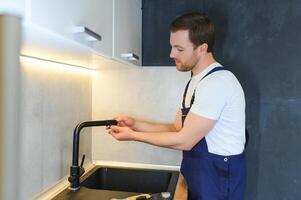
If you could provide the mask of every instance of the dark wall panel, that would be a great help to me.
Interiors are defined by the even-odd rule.
[[[278,0],[248,1],[244,0],[143,0],[143,66],[175,66],[169,57],[169,36],[168,25],[174,17],[185,12],[198,10],[209,15],[215,23],[217,32],[215,50],[215,58],[236,75],[244,88],[247,102],[247,127],[250,133],[250,142],[246,151],[248,164],[248,178],[246,196],[246,200],[290,200],[301,199],[301,156],[297,154],[300,150],[301,136],[301,84],[300,80],[301,74],[301,1],[295,0],[286,1]]]
[[[174,62],[169,57],[170,50],[169,41],[169,31],[168,27],[170,23],[176,16],[188,11],[199,11],[203,10],[203,6],[202,1],[198,0],[189,0],[189,4],[186,0],[143,0],[143,10],[142,14],[143,18],[143,22],[142,26],[143,31],[142,54],[143,54],[142,58],[143,66],[173,66]]]
[[[300,168],[301,170],[300,153],[300,143],[301,139],[300,135],[301,125],[300,121],[301,117],[301,113],[299,108],[301,108],[301,101],[276,100],[272,102],[261,102],[260,127],[260,143],[258,151],[259,155],[258,165],[259,169],[258,180],[258,199],[265,200],[281,199],[292,200],[301,199],[300,183],[301,177]],[[254,165],[249,162],[249,169]]]

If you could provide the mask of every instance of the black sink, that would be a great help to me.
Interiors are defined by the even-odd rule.
[[[53,200],[109,200],[113,198],[117,198],[120,199],[139,194],[144,193],[151,193],[170,192],[171,196],[170,199],[172,199],[174,194],[179,173],[176,171],[154,170],[122,168],[121,167],[117,168],[111,167],[95,166],[93,169],[83,176],[81,178],[80,189],[76,191],[72,191],[67,188],[54,197]],[[161,199],[163,198],[154,198],[154,200]]]
[[[156,193],[169,191],[172,188],[174,188],[178,177],[178,172],[157,170],[133,169],[111,168],[95,168],[81,184],[81,186],[91,189],[122,191],[140,193]]]

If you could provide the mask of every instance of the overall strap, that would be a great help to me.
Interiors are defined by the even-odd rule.
[[[182,104],[182,108],[185,108],[185,101],[188,88],[189,85],[191,81],[191,79],[190,79],[187,84],[185,88],[184,94],[183,95]]]
[[[200,81],[201,81],[206,77],[211,74],[217,71],[223,70],[227,70],[223,68],[225,67],[216,67],[214,68],[207,73]],[[182,102],[182,108],[185,108],[185,102],[186,96],[188,89],[188,87],[191,81],[191,79],[190,79],[185,88],[185,89]],[[190,108],[193,103],[195,98],[195,91],[194,89],[193,95],[190,102]]]

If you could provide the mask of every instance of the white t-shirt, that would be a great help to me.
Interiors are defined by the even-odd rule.
[[[220,66],[222,66],[216,62],[207,67],[204,71],[194,76],[193,76],[188,88],[185,101],[185,107],[189,107],[191,98],[195,89],[195,99],[190,111],[197,115],[217,121],[213,128],[209,131],[207,135],[205,136],[209,152],[212,153],[226,156],[239,154],[243,152],[245,141],[245,99],[243,89],[234,74],[227,70],[217,71],[209,75],[202,80],[201,79],[210,71],[214,68]]]

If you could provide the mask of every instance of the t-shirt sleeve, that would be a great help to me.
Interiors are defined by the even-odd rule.
[[[228,93],[227,88],[227,84],[222,80],[218,79],[218,77],[210,77],[210,79],[204,79],[203,82],[200,82],[197,87],[195,93],[195,99],[190,111],[197,115],[207,118],[215,120],[218,120],[226,104],[227,100]]]

